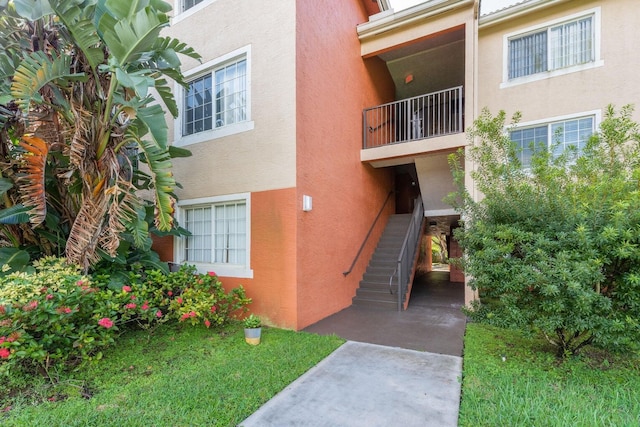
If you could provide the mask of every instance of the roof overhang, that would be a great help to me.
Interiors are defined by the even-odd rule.
[[[526,0],[516,4],[490,13],[486,15],[481,15],[479,19],[479,28],[485,28],[499,24],[509,19],[511,19],[555,5],[567,2],[571,0]]]
[[[360,40],[364,40],[389,31],[431,18],[437,15],[476,4],[476,8],[478,0],[432,0],[395,13],[392,9],[387,9],[376,15],[371,16],[368,22],[358,25],[357,29]],[[388,0],[378,0],[384,2],[388,4]]]

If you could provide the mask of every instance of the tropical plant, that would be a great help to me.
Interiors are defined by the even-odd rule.
[[[494,116],[484,110],[470,132],[471,144],[464,154],[475,165],[472,174],[476,188],[484,195],[480,201],[474,200],[464,185],[464,172],[460,166],[462,152],[450,160],[459,191],[448,199],[463,213],[464,225],[454,233],[466,255],[460,260],[473,288],[479,290],[480,298],[469,313],[475,320],[542,333],[557,349],[559,357],[573,354],[590,344],[613,350],[637,349],[640,342],[640,142],[640,126],[631,119],[632,107],[624,106],[619,114],[609,105],[598,133],[590,138],[580,152],[573,148],[556,157],[557,148],[535,150],[530,168],[524,169],[518,159],[518,153],[505,130],[505,112]]]
[[[251,314],[243,320],[244,327],[248,329],[252,329],[261,327],[261,318],[253,314]]]
[[[150,241],[146,210],[150,203],[154,208],[154,226],[163,233],[172,230],[176,183],[171,172],[171,157],[190,154],[168,145],[168,130],[162,105],[175,117],[179,112],[167,79],[184,84],[180,69],[179,53],[199,60],[199,55],[178,40],[159,35],[169,22],[170,5],[161,0],[0,0],[0,160],[2,168],[0,179],[0,246],[17,248],[0,257],[19,256],[22,263],[30,251],[45,254],[65,254],[69,262],[79,264],[85,272],[100,259],[100,254],[116,258],[125,233],[130,246],[137,248],[150,248]],[[144,200],[139,190],[150,190],[151,202]],[[32,227],[24,226],[27,219]],[[138,161],[146,165],[138,168]]]

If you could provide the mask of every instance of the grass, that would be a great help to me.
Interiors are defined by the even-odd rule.
[[[465,341],[462,395],[459,420],[461,426],[640,426],[640,400],[637,395],[640,388],[640,359],[637,355],[615,356],[587,348],[582,355],[562,361],[556,360],[550,348],[548,352],[541,352],[540,348],[546,346],[543,341],[526,338],[516,332],[475,324],[468,324]]]
[[[241,325],[236,323],[221,329],[166,327],[152,335],[142,331],[127,334],[105,354],[105,358],[99,362],[63,378],[54,386],[43,380],[27,385],[15,396],[0,395],[3,407],[11,406],[0,420],[3,426],[216,426],[234,426],[255,411],[265,402],[343,343],[342,339],[263,327],[261,345],[251,347],[245,343]],[[20,385],[14,378],[13,385]]]

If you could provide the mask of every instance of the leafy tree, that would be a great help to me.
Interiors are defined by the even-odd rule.
[[[0,0],[0,205],[0,245],[5,247],[5,258],[29,255],[23,249],[41,254],[59,254],[63,251],[69,261],[80,265],[86,270],[100,260],[100,256],[116,257],[123,241],[136,248],[149,249],[150,243],[147,215],[148,204],[140,194],[151,194],[154,227],[166,233],[173,228],[174,190],[176,184],[171,171],[171,157],[190,154],[168,145],[168,130],[162,105],[175,117],[179,112],[167,78],[183,84],[178,53],[199,60],[199,55],[178,40],[160,36],[161,30],[169,24],[170,4],[160,0]],[[138,161],[146,165],[138,168]]]
[[[448,198],[462,213],[465,224],[454,233],[466,253],[461,263],[470,278],[470,285],[479,291],[480,300],[473,303],[472,318],[505,327],[514,327],[541,333],[556,347],[559,356],[574,354],[587,345],[591,344],[613,350],[637,349],[640,341],[640,136],[638,124],[631,119],[633,108],[625,105],[618,114],[610,105],[598,133],[590,138],[581,152],[570,148],[558,157],[553,155],[559,147],[535,151],[530,168],[524,169],[518,159],[517,151],[505,130],[505,114],[502,110],[495,118],[486,109],[474,124],[467,155],[476,167],[471,173],[477,189],[484,197],[477,202],[464,185],[464,172],[460,166],[463,153],[452,156],[450,162],[459,191]]]

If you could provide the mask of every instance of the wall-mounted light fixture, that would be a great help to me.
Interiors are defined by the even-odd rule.
[[[413,74],[408,74],[405,78],[405,84],[407,84],[411,83],[414,79],[414,78]]]
[[[307,212],[312,210],[312,197],[308,195],[303,195],[302,202],[302,207],[303,211]]]

